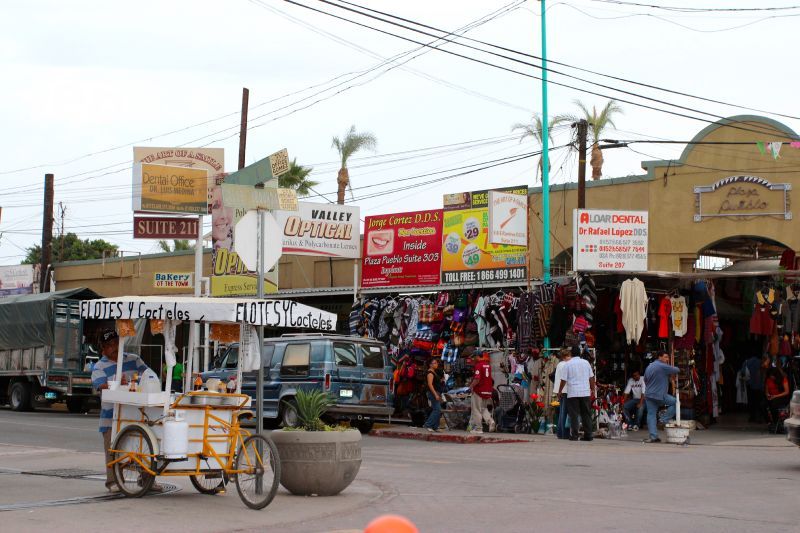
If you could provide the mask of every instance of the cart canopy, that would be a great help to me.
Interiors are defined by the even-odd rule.
[[[45,293],[11,296],[0,299],[0,349],[11,349],[32,348],[42,346],[48,346],[54,344],[54,310],[56,303],[61,300],[86,300],[99,298],[99,295],[87,288],[75,288],[66,290]]]
[[[86,319],[110,320],[115,319],[147,319],[193,321],[220,323],[243,323],[255,326],[267,326],[312,329],[326,331],[335,331],[337,319],[335,314],[314,308],[291,300],[231,298],[172,297],[152,296],[126,296],[81,302],[81,316]]]

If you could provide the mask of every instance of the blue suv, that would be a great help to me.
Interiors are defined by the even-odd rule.
[[[295,396],[297,389],[328,391],[337,403],[327,411],[327,416],[337,420],[349,420],[351,425],[366,433],[370,431],[375,418],[388,418],[393,414],[392,373],[384,344],[368,338],[322,334],[292,334],[265,339],[262,353],[264,368],[263,408],[265,420],[279,422],[284,426],[294,426],[297,422]],[[232,344],[215,362],[215,368],[203,374],[203,379],[216,378],[227,380],[237,369],[239,344]],[[255,399],[256,380],[255,373],[245,373],[241,390]]]

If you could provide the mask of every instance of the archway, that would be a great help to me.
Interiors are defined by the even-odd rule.
[[[719,270],[730,267],[737,263],[744,261],[778,260],[783,252],[790,247],[778,241],[766,237],[750,235],[740,235],[725,238],[714,242],[699,250],[695,266],[695,270]]]

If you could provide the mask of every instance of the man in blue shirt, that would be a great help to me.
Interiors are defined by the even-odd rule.
[[[99,338],[99,345],[102,356],[100,360],[95,363],[92,373],[92,384],[95,389],[101,391],[108,388],[108,381],[116,380],[117,361],[119,354],[119,338],[116,330],[108,328],[101,331]],[[114,410],[114,403],[101,402],[99,430],[103,437],[103,443],[107,465],[112,459],[108,451],[111,447],[111,428]],[[141,375],[148,367],[138,355],[123,353],[123,360],[122,374],[119,385],[127,387],[135,374]],[[111,492],[118,492],[119,489],[115,481],[112,469],[106,466],[106,487]],[[150,491],[161,491],[164,489],[159,485],[154,484]]]
[[[664,351],[659,354],[657,361],[652,362],[647,368],[644,375],[645,385],[645,398],[647,409],[647,417],[649,436],[644,442],[651,443],[662,442],[658,436],[658,425],[657,414],[660,407],[666,406],[667,410],[660,422],[665,423],[675,416],[676,408],[676,398],[669,394],[669,385],[670,377],[679,374],[679,369],[668,364],[670,357],[668,352]]]

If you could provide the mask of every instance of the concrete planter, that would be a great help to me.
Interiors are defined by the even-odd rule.
[[[291,493],[297,495],[308,495],[331,496],[340,493],[355,479],[361,464],[361,434],[358,430],[336,431],[323,431],[315,432],[292,430],[276,430],[271,433],[270,437],[277,446],[281,462],[281,476],[280,483]]]

